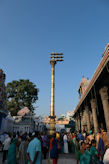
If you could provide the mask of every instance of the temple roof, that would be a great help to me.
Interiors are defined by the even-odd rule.
[[[92,78],[89,84],[82,97],[79,102],[74,111],[74,113],[76,113],[78,109],[81,105],[84,100],[90,91],[92,87],[95,83],[103,70],[108,62],[109,62],[109,42],[106,47],[101,60]]]
[[[21,110],[19,110],[17,114],[20,116],[24,116],[25,114],[29,114],[30,112],[30,110],[26,107],[22,108]]]

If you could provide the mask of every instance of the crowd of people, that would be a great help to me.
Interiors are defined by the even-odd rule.
[[[51,136],[50,136],[45,133],[35,132],[27,134],[27,133],[21,134],[23,133],[12,134],[12,135],[5,133],[1,135],[0,142],[0,147],[3,147],[3,154],[2,163],[5,164],[42,164],[42,159],[47,159],[48,163],[49,164],[56,164],[58,163],[59,155],[62,154],[68,154],[68,153],[72,154],[72,160],[75,155],[76,161],[77,159],[77,164],[109,164],[109,144],[107,136],[107,132],[102,129],[100,129],[98,133],[95,135],[92,129],[88,135],[86,131],[81,132],[81,131],[77,132],[61,133],[57,132],[57,133]]]

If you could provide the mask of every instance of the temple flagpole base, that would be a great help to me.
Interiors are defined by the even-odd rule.
[[[49,116],[50,120],[49,125],[50,123],[49,135],[52,135],[56,133],[55,122],[55,116]]]

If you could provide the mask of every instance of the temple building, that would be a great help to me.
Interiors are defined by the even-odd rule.
[[[31,133],[35,131],[35,122],[32,116],[33,115],[27,114],[26,114],[22,116],[18,116],[14,117],[14,121],[15,119],[13,127],[13,132],[16,132],[14,133],[18,132],[22,133],[22,134],[26,132],[28,133],[31,132]]]
[[[38,131],[43,132],[45,128],[45,126],[41,120],[39,120],[41,119],[37,117],[26,107],[25,107],[20,110],[19,111],[17,114],[17,116],[13,116],[14,120],[13,128],[13,132],[16,132],[14,133],[18,132],[22,133],[22,134],[26,132],[28,133],[32,132],[31,133],[35,131]]]
[[[89,132],[91,128],[93,128],[96,134],[98,132],[99,128],[103,128],[103,129],[107,130],[108,137],[109,139],[109,44],[108,44],[105,49],[102,59],[99,64],[91,80],[89,82],[88,78],[86,81],[86,85],[84,85],[83,80],[85,79],[82,79],[82,82],[79,87],[79,102],[76,107],[74,111],[74,117],[76,124],[76,128],[77,130],[81,130],[83,131],[84,129],[88,131]],[[84,87],[86,88],[81,88]]]

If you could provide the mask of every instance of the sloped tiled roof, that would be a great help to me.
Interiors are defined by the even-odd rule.
[[[96,70],[87,88],[79,102],[74,111],[74,113],[76,113],[78,109],[84,100],[86,96],[87,96],[91,89],[94,84],[100,75],[102,71],[106,65],[109,60],[109,42],[106,47],[104,52],[103,57]]]

